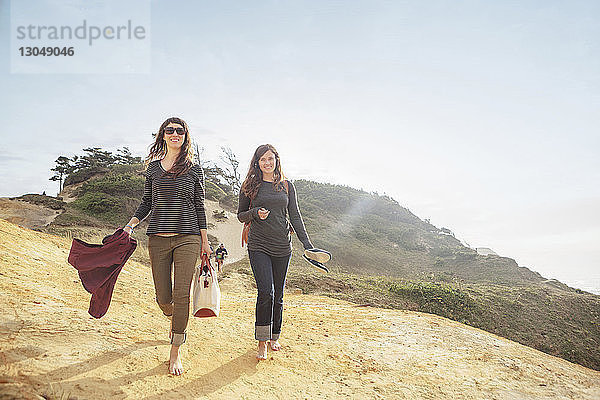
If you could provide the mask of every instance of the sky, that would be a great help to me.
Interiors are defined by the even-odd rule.
[[[114,150],[127,145],[135,155],[145,156],[153,133],[169,115],[186,119],[207,160],[218,160],[221,146],[231,147],[245,170],[255,147],[270,142],[279,150],[286,176],[346,185],[391,196],[421,218],[451,230],[471,247],[488,247],[549,278],[555,278],[576,287],[600,292],[600,3],[594,1],[451,1],[238,1],[220,2],[152,1],[132,16],[148,23],[148,60],[142,73],[12,73],[11,21],[28,16],[8,0],[0,0],[0,32],[4,57],[0,57],[0,125],[0,197],[43,192],[56,195],[57,183],[48,180],[56,157],[79,155],[86,146]],[[32,11],[41,6],[62,10],[80,1],[30,1]],[[97,62],[125,60],[123,53],[97,54]],[[107,11],[108,19],[126,15],[115,8]]]

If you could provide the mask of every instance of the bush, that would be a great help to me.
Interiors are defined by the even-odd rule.
[[[475,310],[476,306],[475,302],[465,293],[458,289],[446,284],[423,282],[416,282],[398,283],[396,282],[389,285],[388,290],[395,294],[406,298],[413,301],[419,305],[420,311],[428,312],[456,320],[463,321]]]
[[[120,222],[123,215],[124,203],[122,199],[116,198],[101,192],[88,192],[73,202],[73,206],[87,214],[100,218],[109,222]]]
[[[145,176],[145,168],[143,162],[138,164],[115,164],[110,167],[112,173],[121,174],[132,174],[136,175]]]
[[[104,173],[108,172],[107,168],[94,167],[90,168],[85,168],[75,172],[71,174],[66,178],[65,177],[64,186],[80,183],[86,181],[92,177],[97,174]]]
[[[67,205],[67,209],[62,213],[57,216],[52,223],[52,227],[70,227],[74,226],[95,227],[100,227],[104,225],[90,216],[83,215],[79,211],[73,210],[73,208]]]
[[[213,217],[219,221],[223,221],[227,220],[228,217],[227,216],[225,210],[217,211],[219,210],[213,210]]]
[[[353,228],[351,232],[353,237],[361,241],[365,242],[369,245],[375,245],[377,239],[377,235],[373,233],[370,229],[362,225],[358,225]]]
[[[58,198],[53,197],[44,195],[32,194],[26,194],[18,197],[10,199],[15,199],[20,200],[34,204],[39,205],[55,210],[64,210],[66,203]]]
[[[122,174],[115,174],[111,173],[101,178],[85,183],[79,190],[78,194],[83,195],[87,193],[103,193],[115,196],[125,196],[137,198],[141,198],[143,194],[144,188],[145,178],[140,175],[130,173]]]
[[[219,201],[219,200],[227,195],[220,187],[209,181],[205,181],[205,198],[209,200],[215,201]]]
[[[238,205],[238,197],[234,195],[230,194],[227,195],[219,199],[219,205],[225,209],[231,212],[237,213]]]

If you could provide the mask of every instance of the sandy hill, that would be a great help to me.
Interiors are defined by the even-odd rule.
[[[7,198],[0,198],[0,218],[19,225],[36,229],[43,228],[53,221],[59,212],[40,205],[32,204],[24,201],[14,200]]]
[[[429,314],[363,307],[330,298],[304,295],[287,295],[284,318],[283,349],[260,363],[255,360],[253,333],[254,293],[232,278],[223,279],[222,315],[218,318],[190,320],[189,339],[183,354],[187,372],[179,378],[167,375],[168,324],[155,305],[150,271],[146,265],[129,261],[119,277],[109,312],[99,321],[87,315],[89,296],[81,286],[76,272],[66,261],[70,244],[68,240],[19,227],[0,219],[0,399],[22,398],[77,399],[193,399],[201,398],[370,399],[596,399],[600,398],[600,373],[459,323]]]

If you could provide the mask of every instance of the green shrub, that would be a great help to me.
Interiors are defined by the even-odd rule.
[[[114,196],[124,196],[137,198],[141,199],[144,189],[145,178],[140,175],[130,173],[122,174],[115,174],[111,173],[103,177],[86,183],[79,189],[78,194],[83,196],[87,193],[103,193]]]
[[[66,178],[65,177],[64,186],[66,186],[86,181],[92,177],[97,174],[104,173],[108,172],[107,168],[94,167],[90,168],[85,168],[75,172],[71,174]]]
[[[233,194],[229,194],[220,198],[219,199],[219,205],[225,209],[235,213],[237,213],[238,205],[238,196],[232,195]]]
[[[89,227],[104,226],[98,221],[96,221],[93,217],[84,215],[80,212],[75,210],[69,205],[64,212],[60,214],[56,217],[52,223],[52,227],[63,227],[82,226]]]
[[[19,197],[14,198],[10,198],[24,201],[30,203],[43,206],[55,210],[61,210],[65,208],[66,203],[58,198],[53,197],[44,195],[34,194],[26,194]]]
[[[145,176],[144,164],[142,162],[138,164],[115,164],[110,167],[112,173],[121,174],[136,174],[141,176]]]
[[[476,308],[476,304],[467,294],[460,290],[447,284],[428,282],[409,282],[403,283],[395,282],[390,284],[388,288],[390,292],[411,300],[419,305],[419,310],[440,315],[449,318],[461,321],[465,320]]]
[[[205,181],[205,198],[209,200],[215,201],[219,201],[219,200],[227,195],[220,187],[209,181]]]
[[[119,222],[123,217],[124,203],[123,199],[117,198],[102,192],[88,192],[83,195],[73,202],[73,206],[87,214],[91,215],[109,222]]]

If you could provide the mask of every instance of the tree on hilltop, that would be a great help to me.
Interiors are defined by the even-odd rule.
[[[87,168],[99,168],[108,167],[116,162],[118,158],[109,151],[105,151],[98,147],[92,148],[86,148],[82,150],[87,153],[79,158],[77,165],[78,169]]]
[[[137,164],[142,162],[142,158],[140,157],[133,157],[129,148],[127,147],[122,147],[124,148],[117,149],[117,155],[113,156],[117,164],[128,165]]]
[[[74,170],[74,166],[71,164],[71,160],[67,157],[63,156],[60,156],[55,160],[56,166],[50,170],[54,171],[54,175],[48,179],[54,181],[59,181],[59,193],[62,191],[63,187],[64,178],[70,174]]]
[[[239,162],[236,156],[231,149],[232,148],[222,146],[221,149],[223,154],[221,156],[221,160],[226,164],[226,168],[222,171],[222,175],[226,182],[230,185],[232,189],[234,194],[237,195],[241,187],[241,179],[239,171]]]
[[[192,143],[193,151],[193,163],[196,164],[201,165],[199,166],[203,167],[203,163],[204,147],[200,146],[199,146],[198,142],[194,140]]]
[[[55,162],[56,166],[50,170],[55,174],[48,179],[55,181],[59,181],[59,194],[63,189],[63,185],[65,181],[69,180],[68,178],[81,171],[87,171],[93,174],[95,170],[106,168],[116,164],[125,165],[130,165],[142,163],[142,157],[133,157],[128,147],[117,149],[117,155],[97,147],[82,149],[86,153],[81,156],[74,156],[70,159],[64,156],[60,156]]]

